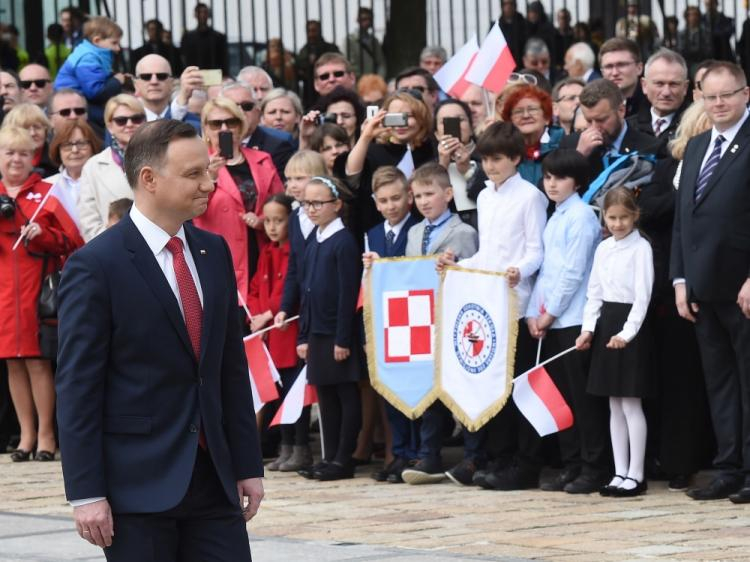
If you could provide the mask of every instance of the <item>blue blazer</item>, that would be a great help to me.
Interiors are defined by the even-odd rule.
[[[405,253],[409,229],[414,225],[420,222],[410,214],[407,220],[395,240],[392,251],[389,255],[386,250],[385,235],[385,229],[382,223],[370,229],[367,233],[369,250],[377,253],[382,257],[403,257]]]
[[[312,230],[307,239],[304,236],[299,221],[299,214],[300,210],[299,208],[293,212],[289,222],[290,253],[286,277],[282,297],[281,310],[290,311],[295,314],[299,307],[302,284],[301,273],[303,269],[305,252],[307,246],[311,239],[314,239],[315,228]]]
[[[168,510],[182,501],[191,480],[198,446],[199,428],[203,429],[214,466],[230,503],[238,503],[236,480],[263,476],[263,467],[237,308],[236,283],[229,249],[222,238],[185,223],[185,231],[201,284],[204,310],[200,359],[194,355],[178,302],[148,245],[128,215],[74,254],[66,262],[59,289],[59,349],[56,385],[58,400],[57,411],[66,495],[69,500],[106,496],[116,513],[150,513]]]

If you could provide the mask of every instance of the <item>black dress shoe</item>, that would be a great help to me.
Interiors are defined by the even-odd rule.
[[[17,449],[11,453],[10,457],[13,462],[25,462],[30,460],[33,456],[33,452],[34,451],[30,450]]]
[[[714,500],[725,499],[737,492],[743,487],[742,481],[735,479],[730,479],[719,477],[713,480],[707,487],[688,490],[686,494],[693,499],[698,500]]]
[[[606,481],[606,477],[600,474],[590,473],[584,473],[574,480],[565,485],[564,490],[566,493],[573,494],[588,494],[596,492],[600,490],[602,486]]]
[[[298,470],[297,473],[307,479],[314,479],[316,473],[321,471],[328,463],[325,461],[321,461],[314,465]]]
[[[347,465],[342,465],[334,462],[327,465],[319,474],[320,475],[315,478],[321,481],[332,481],[353,478],[354,474],[354,466],[352,462]]]
[[[608,484],[601,487],[599,491],[600,495],[604,497],[609,497],[613,495],[613,491],[617,489],[618,486],[610,485]],[[624,481],[625,477],[619,475],[615,475],[615,477],[619,478]]]
[[[647,491],[648,487],[647,482],[645,478],[640,482],[632,478],[626,477],[623,481],[629,481],[636,482],[636,486],[633,488],[628,488],[618,487],[612,490],[611,496],[621,498],[626,497],[635,497],[643,494]]]
[[[396,472],[400,475],[401,470],[406,466],[407,462],[405,458],[396,456],[392,462],[382,469],[371,474],[372,479],[378,482],[384,482],[388,481],[388,477]]]
[[[41,462],[50,462],[55,460],[55,453],[53,452],[42,450],[38,450],[35,456],[35,460]]]
[[[567,485],[577,479],[581,472],[581,466],[572,466],[566,468],[561,471],[552,479],[541,484],[540,488],[544,491],[563,491]]]
[[[514,465],[504,470],[491,473],[485,476],[484,481],[487,487],[495,490],[508,491],[538,488],[539,484],[539,471],[515,465]]]
[[[741,504],[750,503],[750,486],[745,485],[737,492],[729,495],[730,502],[737,504]]]

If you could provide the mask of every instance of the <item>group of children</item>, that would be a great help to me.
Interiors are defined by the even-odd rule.
[[[449,264],[502,272],[519,296],[521,329],[516,362],[517,374],[530,368],[520,339],[542,342],[548,356],[575,345],[579,351],[569,354],[550,371],[573,410],[578,432],[560,440],[562,458],[578,464],[546,489],[617,496],[639,495],[647,489],[644,473],[646,426],[640,401],[652,387],[645,367],[647,339],[641,334],[653,282],[651,247],[636,229],[638,210],[633,193],[617,187],[605,196],[602,214],[609,236],[602,242],[602,226],[594,210],[580,199],[578,190],[589,183],[586,159],[574,150],[558,150],[548,155],[543,164],[545,194],[521,178],[516,169],[524,153],[524,138],[508,123],[494,123],[478,139],[477,146],[488,181],[478,200],[478,232],[451,212],[452,189],[447,171],[435,162],[419,167],[408,180],[395,166],[381,167],[373,176],[373,200],[384,221],[367,232],[367,252],[348,229],[346,207],[352,196],[339,180],[325,175],[321,156],[308,151],[298,152],[287,165],[287,194],[270,196],[264,207],[265,228],[271,243],[264,248],[251,289],[252,330],[276,323],[266,342],[282,377],[282,398],[306,361],[308,381],[318,388],[323,458],[313,465],[308,442],[309,410],[292,426],[282,426],[281,455],[267,466],[271,470],[298,470],[304,476],[325,481],[354,476],[353,455],[362,421],[359,381],[366,377],[361,320],[356,307],[362,271],[378,257],[435,255],[438,270]],[[507,490],[503,474],[511,463],[510,456],[487,467],[487,451],[494,436],[488,428],[463,433],[464,461],[444,473],[440,453],[449,412],[441,403],[435,403],[415,422],[385,402],[393,461],[372,476],[378,481],[418,483],[437,482],[448,476],[453,482]],[[596,441],[607,432],[592,403],[602,396],[609,397],[611,443],[614,471]],[[524,444],[517,438],[514,457],[523,457]],[[283,323],[297,313],[299,323]],[[547,221],[549,201],[555,209]]]

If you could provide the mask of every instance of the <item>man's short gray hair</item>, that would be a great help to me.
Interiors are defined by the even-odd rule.
[[[80,92],[74,89],[70,88],[61,88],[54,91],[51,96],[48,102],[47,107],[50,114],[53,112],[54,102],[57,97],[61,95],[70,95],[70,94],[78,96],[82,100],[84,108],[88,107],[87,101],[84,95]]]
[[[595,54],[591,47],[586,42],[578,42],[569,47],[568,51],[571,55],[571,58],[575,61],[580,61],[586,70],[593,68],[596,59]]]
[[[443,47],[439,46],[427,46],[420,52],[420,61],[421,61],[429,57],[433,57],[438,58],[444,63],[447,59],[447,52]]]
[[[688,70],[686,62],[683,56],[679,53],[666,48],[660,48],[648,58],[644,68],[644,76],[648,78],[649,70],[653,63],[658,60],[662,60],[670,64],[679,65],[681,68],[684,80],[688,80]]]
[[[546,43],[541,39],[537,37],[532,37],[526,41],[524,49],[524,56],[539,56],[544,54],[549,55],[549,49]]]
[[[236,78],[238,82],[243,82],[248,83],[251,78],[255,76],[263,76],[268,83],[270,87],[273,87],[273,83],[272,79],[268,73],[260,67],[254,66],[245,66],[238,73]]]

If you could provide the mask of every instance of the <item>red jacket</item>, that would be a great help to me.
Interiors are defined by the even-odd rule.
[[[243,202],[238,188],[225,166],[219,172],[215,191],[211,194],[206,212],[202,215],[193,219],[193,223],[198,227],[223,236],[231,251],[238,289],[247,301],[249,288],[248,237],[249,228],[239,215],[245,212]],[[269,153],[242,147],[241,151],[250,167],[257,191],[255,214],[261,217],[263,204],[269,195],[283,191],[284,188]],[[268,241],[260,220],[258,228],[253,230],[261,251]]]
[[[0,359],[39,357],[37,305],[41,287],[43,259],[30,254],[50,254],[54,257],[48,261],[48,273],[59,267],[66,256],[84,243],[75,224],[55,196],[50,196],[34,221],[42,227],[42,233],[29,241],[28,245],[21,243],[14,252],[12,248],[22,229],[52,186],[44,181],[39,175],[34,173],[25,182],[16,198],[16,211],[11,219],[0,217],[0,279],[0,324]],[[0,182],[0,194],[8,195],[4,184]]]
[[[267,244],[260,253],[257,270],[251,281],[248,300],[248,306],[252,315],[256,315],[270,310],[274,316],[279,312],[283,293],[290,252],[290,244],[288,240],[282,245],[271,242]],[[298,329],[297,322],[292,322],[285,331],[274,329],[267,333],[267,345],[275,366],[280,369],[297,366],[298,360],[296,352]]]

